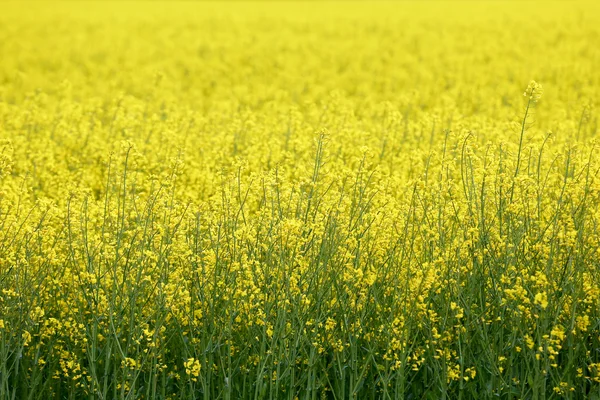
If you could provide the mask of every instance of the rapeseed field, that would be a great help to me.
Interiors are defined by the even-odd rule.
[[[0,400],[9,399],[561,399],[600,399],[600,153],[598,107],[600,96],[600,6],[593,2],[448,1],[409,2],[0,2]]]

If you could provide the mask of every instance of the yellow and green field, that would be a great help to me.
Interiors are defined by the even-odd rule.
[[[600,6],[594,2],[450,1],[382,2],[119,2],[0,2],[0,399],[299,399],[600,399],[600,152],[598,106],[600,94]]]

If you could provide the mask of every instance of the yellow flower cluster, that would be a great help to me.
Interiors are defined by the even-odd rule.
[[[592,45],[600,35],[600,7],[594,2],[410,2],[175,2],[46,2],[30,6],[16,1],[1,5],[0,19],[0,398],[180,399],[351,398],[583,398],[600,390],[600,174],[598,101],[600,97],[600,47]]]
[[[534,102],[538,102],[541,98],[543,93],[543,89],[541,85],[538,83],[532,80],[529,84],[527,88],[524,93],[524,96],[529,98],[530,100]]]
[[[185,370],[187,375],[191,376],[191,380],[195,382],[200,373],[200,369],[201,369],[199,360],[192,358],[188,359],[184,364]]]

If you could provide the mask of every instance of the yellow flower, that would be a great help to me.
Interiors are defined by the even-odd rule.
[[[529,97],[530,100],[534,102],[538,102],[541,98],[543,94],[543,90],[542,85],[533,80],[531,80],[523,95],[526,97]]]
[[[131,369],[136,369],[136,368],[138,365],[136,361],[134,359],[127,357],[122,362],[122,366]]]
[[[201,367],[199,360],[198,360],[194,358],[189,358],[184,364],[186,374],[190,376],[191,376],[193,381],[196,381],[196,377],[198,377],[200,373]]]
[[[22,338],[24,339],[23,345],[25,346],[28,346],[31,341],[32,337],[32,336],[29,332],[25,330],[22,334]]]
[[[548,301],[546,292],[540,292],[536,294],[534,298],[534,304],[539,305],[542,309],[546,309],[548,305]]]

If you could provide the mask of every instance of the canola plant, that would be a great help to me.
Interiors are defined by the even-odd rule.
[[[600,7],[593,2],[463,2],[453,0],[424,2],[0,2],[0,399],[559,399],[600,399],[600,170],[597,105],[600,93]]]

